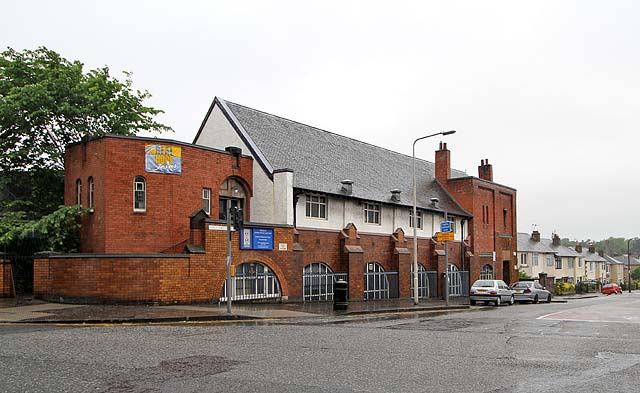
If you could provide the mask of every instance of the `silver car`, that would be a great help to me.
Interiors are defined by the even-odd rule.
[[[514,292],[514,296],[516,301],[521,302],[528,302],[537,303],[540,301],[551,302],[552,295],[547,289],[537,282],[531,281],[521,281],[515,283],[511,285],[511,288]]]
[[[470,304],[475,305],[477,301],[482,301],[486,304],[492,303],[498,306],[505,302],[511,305],[514,304],[515,300],[513,293],[504,281],[500,280],[476,280],[473,284],[470,290]]]

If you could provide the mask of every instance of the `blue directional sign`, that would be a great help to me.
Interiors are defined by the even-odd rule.
[[[453,232],[453,222],[449,221],[445,221],[440,223],[440,232]]]

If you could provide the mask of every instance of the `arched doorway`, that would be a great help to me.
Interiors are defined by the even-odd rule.
[[[418,263],[418,294],[419,298],[425,298],[429,297],[429,282],[427,272],[423,265],[420,263]],[[411,278],[410,291],[411,297],[413,297],[414,291],[414,267],[412,262],[411,267]]]
[[[232,290],[231,292],[232,300],[247,300],[270,299],[279,299],[281,296],[280,282],[274,272],[266,265],[256,261],[242,263],[235,268],[235,275],[232,279]],[[226,301],[227,297],[226,284],[226,280],[222,290],[220,301]]]
[[[371,262],[366,265],[364,277],[365,284],[364,299],[366,300],[389,299],[389,282],[384,269],[378,262]]]
[[[219,188],[219,196],[218,203],[219,207],[218,218],[225,221],[227,212],[230,207],[236,207],[241,209],[245,209],[246,192],[242,183],[237,178],[228,178],[222,182]]]
[[[334,292],[334,282],[338,279],[347,279],[347,273],[334,273],[330,267],[321,262],[315,262],[305,266],[303,272],[303,299],[305,302],[312,301],[322,301],[333,300]]]
[[[457,266],[450,264],[448,268],[449,284],[449,296],[462,296],[462,280],[460,272]]]

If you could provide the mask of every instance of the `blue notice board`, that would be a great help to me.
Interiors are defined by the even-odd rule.
[[[261,250],[273,250],[274,246],[274,232],[272,228],[244,228],[240,235],[240,249]]]
[[[259,228],[253,228],[252,245],[254,250],[273,250],[274,244],[274,232],[272,228],[265,229]]]

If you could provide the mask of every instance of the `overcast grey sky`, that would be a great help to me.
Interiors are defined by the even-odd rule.
[[[640,213],[636,201],[640,192],[638,117],[640,110],[640,1],[486,1],[378,2],[179,1],[20,1],[4,2],[0,44],[19,50],[44,45],[70,59],[83,61],[88,69],[108,65],[117,77],[122,70],[132,71],[135,87],[152,92],[150,104],[167,112],[160,119],[176,131],[165,137],[191,142],[214,96],[228,100],[410,155],[413,139],[436,131],[456,129],[457,134],[445,138],[452,153],[452,166],[476,176],[480,159],[488,158],[494,169],[494,181],[518,189],[518,231],[530,232],[534,223],[546,238],[555,230],[563,237],[579,240],[639,236]],[[417,156],[433,161],[438,138],[418,143]]]

